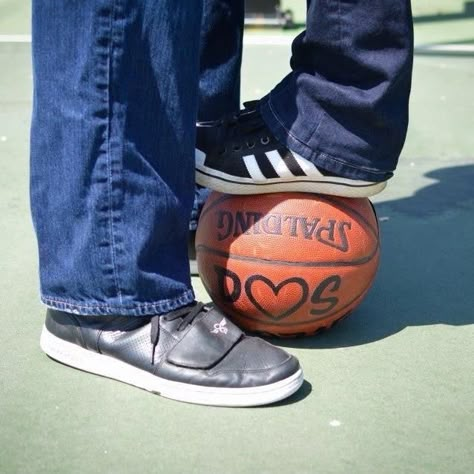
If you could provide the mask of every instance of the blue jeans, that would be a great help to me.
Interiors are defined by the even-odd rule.
[[[243,9],[243,1],[204,0],[204,7],[199,0],[97,0],[93,2],[69,2],[65,0],[33,1],[34,102],[31,132],[31,208],[39,245],[41,300],[50,307],[86,315],[115,314],[137,316],[167,312],[193,301],[187,256],[187,237],[194,196],[194,150],[196,118],[211,119],[238,109]],[[308,30],[293,42],[292,72],[263,100],[262,114],[273,131],[286,145],[328,170],[363,179],[384,179],[393,173],[406,131],[411,72],[412,40],[409,1],[350,2],[313,0],[309,5]]]
[[[392,176],[405,139],[408,123],[408,102],[411,85],[413,54],[413,31],[410,0],[330,0],[308,0],[307,29],[295,39],[292,46],[291,73],[265,97],[260,110],[266,123],[278,139],[289,148],[322,168],[344,177],[372,181],[384,181]]]
[[[238,112],[240,108],[240,70],[242,59],[242,47],[244,16],[244,0],[204,0],[203,7],[203,16],[200,40],[201,45],[200,54],[198,120],[202,121],[215,120],[232,113]],[[210,191],[206,189],[196,185],[194,203],[191,214],[190,229],[195,231],[200,212]]]

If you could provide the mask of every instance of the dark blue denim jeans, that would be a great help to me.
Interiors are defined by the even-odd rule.
[[[292,47],[291,72],[264,99],[260,109],[265,121],[277,138],[292,150],[323,168],[343,177],[372,181],[384,181],[392,176],[405,140],[408,123],[408,102],[411,85],[413,54],[413,31],[410,0],[310,0],[308,4],[307,29],[294,40]]]
[[[190,302],[195,298],[191,287],[187,252],[188,223],[194,196],[194,161],[195,125],[198,103],[199,47],[202,7],[200,1],[178,0],[96,0],[92,1],[36,0],[33,4],[34,103],[31,136],[31,205],[39,246],[41,293],[43,302],[52,307],[83,314],[108,314],[141,315],[167,312]]]
[[[238,109],[239,97],[243,1],[204,0],[204,7],[199,0],[101,0],[77,2],[33,0],[33,22],[34,102],[31,133],[31,208],[39,245],[41,300],[52,307],[81,314],[145,315],[166,312],[193,301],[187,256],[187,235],[195,191],[194,182],[195,119],[212,119]],[[313,0],[310,4],[307,30],[293,42],[292,72],[263,100],[262,113],[269,126],[286,145],[331,171],[363,179],[383,179],[392,175],[407,127],[407,107],[411,74],[412,40],[409,1],[327,1]]]
[[[413,54],[413,33],[410,0],[357,0],[308,0],[307,27],[293,42],[291,64],[292,71],[262,100],[260,110],[266,123],[279,140],[289,148],[322,168],[344,177],[372,181],[384,181],[392,176],[405,140],[408,123],[408,102],[411,85]],[[243,18],[243,0],[206,0],[204,4],[203,29],[201,49],[200,109],[199,119],[211,120],[238,109]],[[206,190],[196,188],[196,198],[192,213],[191,228],[195,228],[200,209],[207,195]]]
[[[237,112],[240,108],[240,71],[242,59],[242,47],[244,16],[244,0],[204,0],[203,7],[203,16],[201,32],[199,94],[198,121],[217,120],[225,115]],[[206,189],[196,185],[195,194],[195,199],[191,214],[190,229],[195,231],[200,212],[210,191]]]

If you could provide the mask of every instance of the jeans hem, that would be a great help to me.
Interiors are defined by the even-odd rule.
[[[48,296],[42,295],[41,300],[45,305],[53,309],[59,310],[85,316],[115,315],[120,316],[149,316],[167,313],[174,310],[192,303],[195,299],[194,290],[188,290],[179,297],[151,302],[145,302],[116,305],[99,302],[86,302],[69,300]]]
[[[271,103],[271,93],[261,101],[259,110],[265,123],[278,140],[292,151],[297,153],[317,166],[345,178],[376,182],[381,182],[393,177],[393,171],[380,170],[352,163],[346,159],[332,155],[321,150],[312,148],[301,140],[291,131],[286,127],[282,119],[278,116]]]

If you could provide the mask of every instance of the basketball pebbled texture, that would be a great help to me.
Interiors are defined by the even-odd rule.
[[[196,235],[197,262],[202,281],[214,302],[246,331],[282,336],[310,335],[327,328],[352,311],[362,300],[373,282],[379,262],[379,236],[377,220],[369,199],[353,199],[303,193],[282,193],[246,196],[232,196],[213,192],[202,211]]]

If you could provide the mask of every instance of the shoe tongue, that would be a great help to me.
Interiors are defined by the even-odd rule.
[[[202,317],[197,320],[183,338],[169,353],[167,357],[167,361],[177,366],[186,367],[197,369],[205,369],[211,367],[224,357],[243,335],[242,331],[239,328],[229,321],[227,317],[215,309],[211,309]]]

